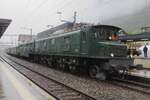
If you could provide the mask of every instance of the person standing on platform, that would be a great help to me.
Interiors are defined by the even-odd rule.
[[[147,57],[147,53],[148,49],[146,45],[145,45],[144,49],[143,47],[144,57],[148,58]]]

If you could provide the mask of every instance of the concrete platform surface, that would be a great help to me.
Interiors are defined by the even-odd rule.
[[[55,99],[48,94],[33,83],[25,77],[11,67],[7,64],[1,61],[0,62],[0,100],[53,100]]]
[[[0,100],[7,100],[5,95],[3,91],[1,83],[0,84]]]
[[[137,64],[143,64],[143,67],[146,68],[150,69],[150,58],[135,58],[134,63]]]
[[[150,71],[148,70],[133,70],[128,73],[129,74],[135,76],[136,76],[142,77],[150,79]]]

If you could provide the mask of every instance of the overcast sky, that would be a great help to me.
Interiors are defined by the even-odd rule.
[[[62,19],[73,21],[73,15],[74,11],[77,11],[77,22],[82,22],[99,23],[103,23],[104,21],[115,17],[129,15],[137,12],[145,7],[150,4],[150,0],[0,0],[0,18],[5,18],[12,19],[12,23],[11,24],[5,33],[6,34],[29,34],[28,30],[23,29],[23,27],[31,28],[33,29],[33,33],[35,34],[43,30],[47,29],[46,25],[52,25],[57,26],[55,25],[61,24],[59,20],[59,16],[56,12],[62,12]]]

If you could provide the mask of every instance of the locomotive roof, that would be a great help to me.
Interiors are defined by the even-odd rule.
[[[60,34],[55,34],[49,37],[37,40],[35,40],[36,42],[49,39],[56,37],[68,35],[75,34],[76,32],[80,32],[80,30],[76,30],[76,31],[67,32]],[[31,42],[19,45],[22,46],[20,45],[25,45],[33,43],[34,41]]]
[[[111,27],[119,29],[121,29],[121,28],[116,26],[110,25],[103,25],[99,24],[101,25],[94,25],[91,27]]]
[[[79,30],[70,31],[62,33],[57,34],[53,34],[49,37],[43,38],[38,40],[34,40],[36,41],[40,41],[53,38],[56,37],[68,35],[75,34],[76,32],[80,32],[81,30],[82,29],[77,29]],[[110,25],[93,25],[89,27],[111,27],[119,29],[121,29],[121,28],[116,26]],[[34,41],[28,43],[23,44],[21,45],[29,44],[33,42]],[[86,25],[85,26],[86,28]]]
[[[37,40],[35,41],[39,41],[49,39],[56,37],[68,35],[75,34],[76,32],[80,32],[80,30],[74,30],[76,31],[66,32],[59,34],[53,34],[52,36],[45,38]]]

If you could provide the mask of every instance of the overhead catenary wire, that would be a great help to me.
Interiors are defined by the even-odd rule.
[[[49,19],[49,16],[53,16],[53,15],[57,13],[55,12],[61,11],[67,7],[68,8],[77,8],[78,9],[81,7],[79,6],[74,5],[76,6],[74,7],[72,7],[72,3],[73,4],[74,4],[77,3],[75,4],[80,4],[80,0],[75,0],[78,2],[73,2],[73,0],[67,0],[69,1],[63,4],[60,5],[62,6],[57,5],[57,7],[50,13],[46,13],[49,15],[47,15]],[[83,10],[81,11],[83,15],[84,13],[85,15],[85,10],[87,8],[83,8],[85,9],[81,9]],[[72,20],[73,18],[73,16],[69,17],[69,20]],[[68,10],[72,10],[72,12],[78,11],[75,9],[73,10],[71,9]],[[48,12],[50,12],[49,9]],[[46,16],[45,19],[47,19]],[[63,0],[63,2],[64,2],[64,1]],[[46,22],[47,22],[47,21],[46,20]],[[70,7],[70,6],[71,6],[71,7]]]
[[[31,14],[33,14],[37,12],[42,6],[46,4],[49,0],[46,0],[42,1],[39,5],[38,4],[36,8],[31,11],[32,12],[27,13],[27,17],[26,15],[23,19],[23,21],[26,21],[30,16],[31,18]]]
[[[65,9],[67,7],[71,7],[69,6],[75,3],[73,0],[65,0],[67,1],[62,0],[58,2],[55,2],[54,6],[55,4],[55,7],[52,7],[46,11],[48,13],[44,13],[45,15],[44,16],[41,14],[42,11],[38,13],[38,15],[37,14],[37,11],[41,10],[42,7],[47,6],[45,5],[48,0],[46,0],[42,2],[36,7],[37,8],[33,10],[32,16],[30,15],[32,14],[28,14],[31,16],[25,17],[27,18],[22,20],[25,22],[26,22],[26,24],[30,22],[31,23],[36,20],[32,18],[35,18],[33,16],[37,16],[40,18],[40,23],[42,24],[36,24],[37,28],[38,27],[43,24],[43,26],[45,22],[45,25],[49,23],[46,23],[50,21],[49,20],[50,16],[53,16],[55,13],[55,16],[57,11],[61,11]],[[40,17],[38,16],[41,16],[41,17]],[[42,19],[42,17],[42,15],[43,17]],[[71,17],[72,19],[72,16]]]
[[[45,15],[45,18],[44,19],[46,21],[45,19],[47,19],[47,16],[53,15],[52,14],[56,14],[56,12],[58,11],[58,9],[62,9],[64,7],[71,4],[70,3],[74,3],[72,2],[73,0],[67,0],[64,2],[64,0],[62,0],[60,2],[56,2],[56,4],[55,7],[51,8],[51,10],[48,9],[48,10],[46,14],[47,14],[47,16]],[[26,22],[30,22],[31,23],[34,19],[31,18],[31,16],[26,17],[26,19],[22,20]],[[33,13],[32,13],[33,16],[36,14],[36,16],[40,16],[40,14],[38,15],[36,14],[36,12],[34,12],[34,15],[33,15]],[[42,19],[39,20],[41,21],[42,24]],[[57,0],[58,1],[58,0]],[[41,5],[42,5],[42,4]],[[44,5],[44,4],[43,4]],[[61,5],[61,6],[60,6]],[[50,13],[49,13],[50,12]],[[30,18],[29,17],[30,17]],[[40,17],[41,18],[41,17]]]
[[[69,5],[70,5],[71,1],[74,1],[72,0],[66,0],[64,3],[64,0],[62,0],[62,1],[56,4],[56,6],[50,9],[48,9],[47,14],[49,16],[53,16],[51,15],[55,14],[60,11],[61,13],[60,9],[63,10],[61,9]],[[50,13],[49,14],[49,12],[50,12]]]
[[[31,2],[33,1],[31,0],[26,0],[26,4],[25,7],[28,8],[29,7]]]
[[[62,0],[62,3],[60,1],[61,6],[60,7],[58,3],[56,6],[58,7],[54,8],[54,9],[50,14],[49,12],[47,16],[45,16],[45,19],[48,19],[46,17],[50,18],[48,17],[51,16],[55,14],[57,14],[57,12],[61,12],[62,10],[63,9],[68,6],[70,6],[71,3],[73,3],[73,0],[67,0],[69,1],[66,0],[65,2],[67,3],[63,3],[64,1]],[[50,10],[47,11],[50,12]],[[47,21],[46,20],[46,22],[47,22]]]
[[[75,6],[81,3],[82,4],[80,0],[75,0],[77,1],[73,3],[75,4],[71,5],[70,4],[71,8],[76,8],[74,9],[69,9],[68,5],[67,7],[66,5],[66,10],[68,7],[68,11],[67,9],[68,13],[75,11],[79,12],[78,13],[78,16],[76,17],[80,17],[80,22],[81,21],[83,21],[83,14],[85,17],[87,12],[88,11],[86,11],[88,7],[88,6],[83,7],[83,5],[81,10],[81,6]],[[74,17],[72,17],[67,18],[70,19]],[[92,21],[91,23],[93,23]],[[80,16],[80,15],[81,15],[82,16]],[[79,19],[78,18],[78,20],[79,20]],[[87,21],[87,20],[86,19],[86,21]],[[82,20],[81,20],[81,19],[82,19]]]

